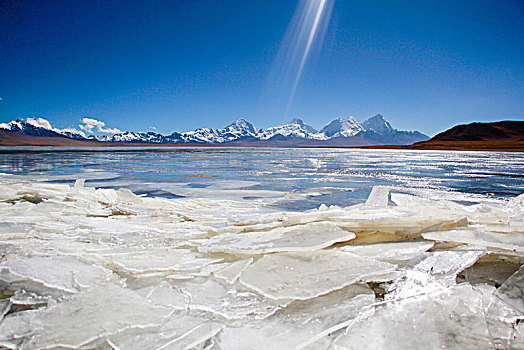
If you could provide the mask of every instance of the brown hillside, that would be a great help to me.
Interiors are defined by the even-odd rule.
[[[458,125],[437,135],[427,142],[446,141],[511,141],[524,141],[524,121],[500,121],[502,122],[486,123],[473,123],[465,125]]]

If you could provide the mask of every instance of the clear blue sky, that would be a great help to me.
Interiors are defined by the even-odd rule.
[[[323,44],[307,62],[288,116],[270,97],[272,86],[268,82],[281,43],[299,1],[275,0],[167,0],[163,1],[105,0],[1,0],[0,7],[0,122],[29,117],[44,117],[58,127],[77,126],[81,118],[88,117],[104,121],[108,127],[137,131],[148,131],[153,125],[162,133],[191,130],[200,127],[222,127],[242,116],[260,128],[287,123],[291,117],[300,117],[317,129],[335,118],[353,115],[360,120],[381,112],[396,128],[421,131],[431,135],[459,123],[508,119],[524,120],[524,0],[456,0],[420,1],[336,0]]]

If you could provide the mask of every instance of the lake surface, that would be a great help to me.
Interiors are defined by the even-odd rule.
[[[0,149],[0,244],[0,347],[23,349],[225,349],[229,350],[304,349],[496,349],[524,348],[523,306],[524,242],[524,154],[370,150],[224,148],[102,149]]]
[[[163,197],[226,198],[249,201],[279,199],[271,205],[288,210],[302,210],[316,208],[321,204],[345,206],[362,202],[369,194],[372,187],[377,185],[390,186],[399,191],[422,195],[430,198],[477,202],[494,200],[514,197],[524,192],[524,153],[371,150],[231,148],[159,148],[154,151],[150,149],[123,148],[117,150],[78,148],[45,148],[25,147],[13,152],[13,148],[0,149],[0,166],[0,172],[17,175],[27,175],[37,180],[72,184],[77,178],[86,178],[86,185],[101,188],[127,188],[136,193]]]

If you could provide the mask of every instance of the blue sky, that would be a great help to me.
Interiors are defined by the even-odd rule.
[[[287,123],[292,117],[299,117],[318,129],[335,118],[354,116],[360,121],[381,112],[396,128],[421,131],[432,135],[459,123],[509,119],[524,120],[524,2],[520,0],[357,1],[334,0],[332,14],[324,36],[307,60],[292,103],[287,113],[285,104],[274,97],[279,87],[270,77],[283,63],[278,60],[278,53],[299,1],[275,0],[200,0],[196,1],[70,0],[2,0],[0,6],[0,123],[17,118],[40,117],[48,119],[57,127],[76,127],[84,117],[104,121],[107,127],[137,131],[150,131],[152,126],[162,133],[191,130],[200,127],[222,127],[239,118],[244,117],[260,128]]]

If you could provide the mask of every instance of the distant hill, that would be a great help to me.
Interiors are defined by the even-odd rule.
[[[524,121],[499,121],[501,122],[485,123],[474,123],[463,125],[458,125],[437,135],[427,142],[442,141],[486,141],[505,140],[524,141]]]

